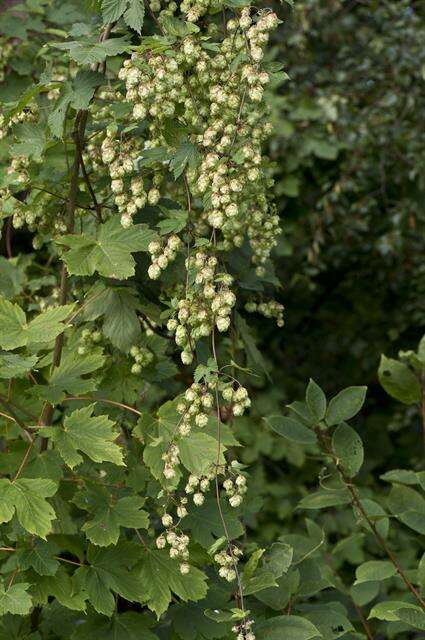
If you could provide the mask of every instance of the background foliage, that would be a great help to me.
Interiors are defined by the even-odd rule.
[[[275,130],[268,144],[277,207],[283,231],[265,280],[253,276],[243,251],[230,254],[228,268],[238,281],[238,312],[231,343],[233,360],[256,375],[239,370],[236,377],[251,391],[252,407],[246,415],[223,423],[223,444],[230,459],[239,459],[248,478],[248,494],[241,508],[224,512],[230,535],[243,547],[242,574],[244,595],[258,639],[423,638],[425,575],[423,537],[425,526],[423,453],[424,287],[424,144],[425,12],[421,2],[387,1],[298,0],[275,8],[283,22],[271,38],[268,61],[283,62],[289,78],[275,77],[267,97]],[[168,432],[175,422],[175,411],[168,403],[192,381],[170,347],[154,283],[145,281],[147,235],[121,240],[122,280],[135,272],[128,287],[113,279],[101,256],[94,260],[101,277],[75,279],[72,285],[76,298],[95,297],[76,317],[75,328],[68,332],[62,363],[49,377],[53,341],[76,308],[45,316],[41,328],[27,321],[57,302],[59,248],[48,240],[58,213],[58,198],[34,189],[36,185],[62,196],[68,176],[61,134],[64,121],[89,104],[97,79],[86,74],[75,81],[79,62],[101,62],[104,55],[89,44],[101,30],[100,6],[75,3],[27,1],[0,17],[2,46],[0,99],[5,117],[37,104],[41,120],[14,124],[1,141],[2,188],[13,186],[14,199],[4,197],[0,294],[26,311],[5,307],[0,359],[1,397],[12,401],[1,412],[33,428],[46,400],[60,406],[51,426],[44,427],[44,451],[35,453],[14,421],[1,415],[1,545],[0,638],[63,639],[103,638],[230,639],[242,605],[234,585],[217,578],[210,547],[224,535],[213,493],[184,519],[190,538],[192,573],[185,577],[164,551],[155,548],[154,538],[161,532],[160,462],[154,438]],[[217,450],[212,425],[186,451],[185,472],[200,473],[199,463]],[[277,286],[276,299],[286,307],[284,328],[250,310],[249,302],[269,300],[272,284]],[[154,356],[140,375],[131,373],[130,345],[136,343]],[[29,157],[32,188],[13,181],[24,166],[10,168],[13,157]],[[114,37],[106,72],[116,78],[124,46]],[[136,414],[110,404],[62,400],[83,395],[130,405]],[[95,132],[114,96],[96,97]],[[120,20],[118,38],[129,32],[136,43],[137,16]],[[91,198],[81,180],[78,196],[81,206],[91,207]],[[69,38],[82,44],[58,48],[49,45]],[[328,401],[346,386],[352,389],[332,404]],[[144,28],[150,34],[156,27],[147,14]],[[98,189],[107,189],[107,177],[100,174]],[[128,446],[127,466],[123,468],[122,445]],[[167,287],[180,278],[177,266]],[[24,459],[26,468],[11,485]],[[47,242],[33,246],[34,234]],[[120,2],[103,3],[113,12]],[[19,228],[19,215],[31,220]]]

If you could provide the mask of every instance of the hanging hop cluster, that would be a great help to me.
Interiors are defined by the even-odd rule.
[[[39,116],[39,112],[37,103],[33,102],[25,106],[25,108],[8,118],[4,114],[0,113],[0,139],[4,138],[8,133],[9,128],[14,124],[25,123],[29,123],[37,121]]]
[[[193,359],[192,349],[199,338],[211,335],[214,324],[220,332],[227,331],[230,325],[230,317],[236,298],[234,294],[229,287],[233,280],[229,274],[223,273],[216,273],[217,258],[201,251],[186,259],[186,268],[193,273],[193,285],[188,288],[184,298],[176,302],[177,312],[177,318],[171,318],[167,324],[168,330],[175,334],[175,343],[182,348],[181,360],[185,364],[190,364]]]
[[[245,494],[247,490],[246,479],[243,475],[239,474],[233,481],[230,477],[223,482],[223,487],[229,500],[230,505],[235,508],[241,505]]]
[[[124,61],[123,66],[119,72],[118,77],[126,82],[126,101],[133,104],[133,116],[136,121],[144,120],[148,115],[161,120],[174,116],[177,103],[184,85],[184,76],[178,65],[177,61],[171,57],[156,55],[148,57],[140,53],[133,53],[130,60]],[[150,132],[154,133],[155,127],[154,125]]]
[[[143,368],[149,366],[153,362],[154,358],[154,354],[146,347],[134,345],[130,349],[130,355],[135,361],[131,368],[131,373],[135,374],[137,375],[141,373]]]
[[[274,300],[271,300],[267,302],[261,302],[257,303],[254,301],[250,301],[245,304],[245,310],[250,313],[254,313],[256,312],[262,315],[267,318],[274,318],[278,327],[284,327],[284,316],[283,318],[284,307],[283,305]]]
[[[166,246],[162,245],[160,241],[156,240],[149,243],[148,250],[151,256],[152,262],[148,269],[148,274],[151,279],[155,280],[159,278],[162,270],[166,269],[170,262],[173,262],[176,258],[178,249],[182,246],[182,240],[176,235],[172,235],[167,239]]]
[[[240,385],[239,384],[235,390],[233,384],[234,383],[228,384],[221,384],[221,392],[222,396],[226,403],[231,403],[232,407],[232,412],[234,416],[240,416],[244,414],[245,410],[251,406],[251,401],[249,397],[248,392],[246,388]]]
[[[79,355],[84,355],[88,353],[93,345],[100,343],[102,339],[102,335],[101,331],[97,330],[92,331],[86,327],[82,332],[80,337],[78,346],[77,351]]]
[[[213,468],[208,474],[203,476],[199,476],[192,474],[189,477],[187,483],[185,487],[185,493],[193,496],[193,503],[197,506],[202,506],[205,500],[205,493],[207,493],[210,488],[211,481],[215,478],[216,472]]]
[[[193,35],[189,35],[182,40],[179,50],[169,50],[163,56],[150,52],[136,52],[123,64],[118,77],[126,82],[126,101],[133,105],[133,116],[136,121],[147,119],[148,139],[144,141],[141,153],[160,147],[174,153],[175,149],[166,138],[164,120],[174,117],[179,113],[187,125],[198,128],[199,133],[190,135],[190,142],[196,156],[202,149],[202,162],[189,163],[187,177],[191,192],[200,198],[194,203],[193,222],[198,231],[205,235],[211,226],[221,232],[219,247],[226,250],[242,245],[245,233],[248,235],[259,275],[264,274],[264,265],[277,241],[279,231],[279,217],[269,211],[267,192],[271,184],[261,150],[262,143],[271,131],[271,124],[264,121],[264,105],[260,106],[265,85],[269,82],[269,74],[261,68],[264,47],[268,41],[269,33],[279,22],[274,12],[260,12],[256,18],[251,16],[250,9],[244,8],[239,19],[230,20],[227,26],[227,34],[214,53],[205,50]],[[148,201],[154,205],[160,197],[158,188],[168,172],[168,163],[158,159],[157,182],[148,194]],[[131,212],[127,210],[122,224],[129,225]],[[109,147],[108,157],[114,152]],[[124,200],[119,206],[126,208]],[[152,269],[152,273],[158,273],[158,269]],[[202,198],[203,204],[197,211]]]
[[[3,82],[5,78],[9,60],[12,55],[13,51],[13,46],[12,42],[7,39],[3,37],[0,37],[0,82]]]
[[[238,20],[230,20],[227,26],[229,36],[222,41],[219,54],[212,58],[192,41],[197,73],[190,78],[191,94],[198,97],[202,105],[200,112],[204,117],[204,132],[197,136],[197,142],[206,152],[199,169],[188,173],[193,193],[204,197],[205,209],[200,216],[210,225],[222,232],[224,249],[242,245],[247,230],[253,252],[253,262],[258,265],[259,276],[264,273],[263,265],[267,260],[279,234],[279,220],[277,215],[270,215],[266,192],[270,184],[265,175],[261,144],[271,131],[271,124],[263,121],[263,110],[259,108],[265,86],[269,80],[269,74],[259,68],[263,55],[263,49],[268,40],[268,32],[279,23],[275,13],[262,13],[256,23],[251,20],[250,9],[246,7]]]
[[[224,578],[229,582],[233,581],[236,577],[235,567],[242,555],[242,550],[234,545],[229,545],[227,548],[220,551],[214,555],[214,560],[219,566],[219,573],[220,577]]]
[[[177,410],[181,417],[179,424],[179,434],[184,437],[190,434],[193,425],[202,428],[206,426],[208,422],[208,411],[213,407],[213,396],[206,385],[199,383],[193,383],[186,391],[182,399],[177,406]]]
[[[189,537],[183,533],[178,534],[174,528],[173,522],[173,518],[169,513],[165,513],[162,518],[162,524],[166,529],[165,533],[161,534],[156,540],[156,545],[158,549],[164,549],[168,544],[170,547],[169,554],[172,559],[181,559],[180,572],[183,574],[187,574],[190,570],[190,566],[187,561],[189,558],[188,543],[189,545]]]
[[[114,140],[115,132],[113,128],[108,128],[105,139],[103,140],[101,148],[101,155],[103,163],[108,166],[108,169],[111,180],[111,189],[114,194],[114,201],[121,215],[121,224],[125,229],[131,226],[133,217],[138,210],[144,207],[147,201],[148,197],[144,189],[143,181],[139,176],[135,175],[136,171],[136,160],[138,153],[137,146],[133,140],[122,140],[118,146]]]
[[[171,443],[168,448],[166,452],[162,455],[162,459],[165,464],[164,465],[163,475],[164,475],[166,479],[172,479],[176,474],[176,467],[178,467],[180,463],[179,454],[179,448],[175,443]]]
[[[252,630],[252,626],[255,622],[251,619],[248,619],[239,624],[232,627],[232,631],[236,634],[236,640],[255,640],[256,637]]]

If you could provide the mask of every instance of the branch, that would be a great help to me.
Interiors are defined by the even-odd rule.
[[[73,233],[75,222],[75,211],[77,206],[76,197],[77,197],[81,148],[85,145],[83,144],[88,115],[87,109],[79,110],[76,116],[72,136],[74,140],[75,146],[67,206],[67,234]],[[67,301],[68,289],[67,269],[64,261],[61,271],[59,305],[65,305]],[[60,333],[56,339],[55,344],[52,363],[52,371],[60,365],[64,339],[64,334]],[[52,422],[54,410],[54,405],[46,403],[39,421],[39,426],[50,425]],[[100,42],[104,42],[108,37],[115,23],[112,23],[105,28],[100,37]],[[47,440],[42,437],[41,446],[41,450],[47,449]],[[99,63],[92,65],[92,71],[97,71],[99,67]]]
[[[331,457],[341,479],[348,490],[352,498],[352,503],[357,509],[364,520],[369,526],[376,540],[395,568],[400,577],[406,586],[410,591],[418,602],[421,607],[425,610],[425,601],[411,582],[407,577],[400,565],[397,558],[377,529],[374,522],[364,508],[352,480],[346,473],[339,463],[337,458],[333,452],[324,435],[318,426],[315,431],[322,446],[323,451]]]

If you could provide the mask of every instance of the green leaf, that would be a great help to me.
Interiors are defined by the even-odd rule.
[[[32,344],[37,344],[49,342],[54,339],[67,328],[62,322],[67,318],[75,305],[68,305],[55,307],[41,313],[28,323],[25,314],[19,306],[10,302],[5,299],[0,297],[0,346],[7,350],[9,350]]]
[[[390,561],[380,560],[371,560],[359,565],[356,570],[356,580],[354,584],[359,584],[363,582],[380,581],[387,579],[395,575],[397,571],[394,565]]]
[[[14,259],[7,259],[0,255],[0,294],[6,298],[12,298],[21,293],[26,280],[25,271]]]
[[[25,333],[26,322],[26,318],[25,314],[17,304],[13,304],[4,298],[0,298],[0,346],[5,349],[13,349],[27,344],[27,337]]]
[[[58,243],[66,245],[70,249],[62,256],[71,275],[92,275],[97,271],[100,275],[118,279],[127,279],[135,274],[135,261],[131,254],[140,251],[147,251],[148,245],[154,239],[155,235],[145,224],[137,224],[128,229],[123,228],[118,217],[115,216],[109,219],[106,223],[99,225],[97,238],[84,235],[67,235],[57,239]]]
[[[353,386],[345,389],[338,393],[330,402],[326,414],[326,423],[330,426],[335,425],[348,420],[357,414],[362,407],[366,396],[367,387],[363,386]]]
[[[417,474],[411,470],[395,469],[387,472],[381,475],[380,479],[386,482],[403,484],[410,485],[415,485],[420,483],[419,479]]]
[[[204,433],[192,432],[189,436],[182,439],[179,443],[180,459],[185,468],[191,473],[200,476],[206,474],[217,461],[218,444],[216,439],[209,435]],[[221,456],[227,448],[221,444]],[[224,459],[220,462],[223,463]]]
[[[72,640],[104,640],[158,640],[158,636],[149,630],[153,625],[153,621],[146,614],[133,611],[128,611],[121,614],[114,614],[111,620],[109,620],[97,615],[86,616],[86,620],[80,624],[72,635]]]
[[[295,198],[299,195],[300,183],[301,182],[299,178],[293,175],[287,175],[281,180],[277,186],[278,191],[289,197]]]
[[[292,563],[294,551],[293,547],[288,544],[280,542],[276,542],[269,547],[264,557],[264,568],[271,573],[277,578],[287,572]]]
[[[42,155],[46,144],[46,133],[45,128],[40,125],[30,124],[21,124],[17,132],[18,140],[16,144],[11,145],[10,150],[13,155],[18,156],[24,156],[30,158],[32,158],[37,161],[41,160]]]
[[[338,610],[338,603],[335,603],[335,606],[328,605],[316,610],[306,612],[306,618],[316,626],[326,640],[335,640],[341,637],[348,637],[345,635],[351,631],[356,631],[344,612]]]
[[[7,588],[0,582],[0,617],[8,613],[15,615],[27,615],[30,611],[32,607],[32,601],[27,591],[30,586],[30,583],[16,583]]]
[[[73,90],[69,97],[71,106],[76,110],[87,109],[93,97],[96,88],[100,86],[104,81],[105,78],[103,74],[90,70],[79,70],[73,82]]]
[[[92,378],[83,378],[84,375],[90,374],[102,367],[105,361],[105,357],[99,353],[86,354],[82,356],[72,351],[68,351],[63,355],[60,365],[54,369],[50,377],[48,386],[39,386],[36,391],[45,398],[55,404],[64,399],[66,392],[72,395],[77,395],[93,391],[96,387],[96,381]]]
[[[398,361],[382,355],[378,372],[379,380],[382,386],[389,395],[394,398],[405,404],[413,404],[419,402],[421,398],[421,389],[419,381],[416,375],[411,371],[407,365]]]
[[[417,355],[421,363],[425,365],[425,334],[421,339],[418,346]]]
[[[115,503],[103,509],[96,511],[93,519],[85,523],[82,528],[89,540],[94,544],[100,546],[107,546],[113,544],[117,544],[120,534],[120,527],[137,528],[147,529],[149,525],[149,517],[147,512],[142,510],[144,500],[137,496],[123,497]]]
[[[172,158],[170,164],[170,168],[173,172],[174,178],[176,179],[181,176],[187,167],[194,170],[199,162],[199,153],[196,146],[190,142],[185,142],[179,146],[175,154]]]
[[[47,576],[54,576],[59,567],[59,562],[53,558],[55,547],[43,541],[34,540],[31,545],[22,549],[18,552],[19,564],[21,570],[25,570],[31,567],[40,575]]]
[[[81,587],[81,585],[77,585],[75,578],[68,575],[65,571],[63,567],[60,567],[54,576],[42,576],[38,577],[37,582],[32,589],[34,601],[38,603],[47,605],[49,597],[52,596],[63,606],[74,611],[85,611],[86,607],[87,594]]]
[[[336,429],[332,437],[332,449],[338,460],[338,462],[348,475],[352,477],[356,475],[362,466],[364,458],[364,452],[362,440],[355,430],[345,423],[341,423]]]
[[[53,496],[56,492],[58,487],[57,483],[51,480],[43,478],[36,478],[30,479],[24,478],[20,478],[12,482],[6,479],[0,479],[0,522],[6,522],[10,521],[16,511],[17,518],[24,529],[44,539],[51,530],[51,522],[57,517],[53,508],[45,498]]]
[[[311,139],[308,145],[311,150],[317,157],[329,160],[334,160],[338,155],[339,150],[337,146],[328,142],[324,140],[316,139]]]
[[[68,50],[70,58],[81,65],[87,65],[104,61],[108,56],[115,56],[121,53],[131,50],[131,43],[125,35],[124,37],[112,38],[100,43],[94,40],[85,42],[75,41],[71,41],[60,43],[52,43],[52,46],[62,50]]]
[[[388,506],[397,519],[407,526],[421,534],[425,534],[425,499],[416,491],[410,487],[404,486],[396,485],[392,487],[388,500]]]
[[[52,135],[58,138],[62,138],[64,129],[65,120],[69,104],[70,104],[71,98],[70,94],[66,94],[59,99],[56,103],[53,109],[49,114],[48,119],[48,124],[50,131]]]
[[[309,509],[319,509],[334,506],[338,506],[346,504],[350,502],[350,495],[348,490],[327,490],[321,489],[303,498],[298,504],[298,508]]]
[[[23,356],[16,354],[11,354],[5,353],[0,355],[0,378],[9,379],[16,377],[22,377],[34,367],[38,360],[37,356]]]
[[[75,305],[73,304],[54,307],[43,312],[30,321],[27,327],[28,344],[33,344],[49,342],[63,332],[66,327],[63,323],[70,315]]]
[[[244,619],[246,613],[240,609],[233,609],[229,611],[223,610],[214,610],[208,609],[204,612],[206,617],[218,623],[223,622],[228,622],[240,620]]]
[[[173,592],[184,602],[191,601],[197,601],[205,597],[207,591],[206,578],[205,574],[198,569],[191,566],[188,574],[182,575],[179,566],[179,562],[171,559],[166,551],[147,551],[142,559],[141,580],[146,590],[147,604],[150,609],[155,612],[158,618],[166,611],[171,600]]]
[[[306,399],[307,405],[313,415],[317,421],[321,421],[325,417],[326,411],[326,397],[324,393],[314,380],[310,379],[306,392]]]
[[[236,313],[235,317],[236,327],[240,334],[245,345],[250,366],[256,371],[261,370],[266,375],[269,380],[271,380],[268,368],[261,353],[260,352],[257,347],[250,328],[242,316]]]
[[[257,640],[281,640],[284,638],[290,640],[310,640],[314,638],[321,638],[322,635],[314,624],[302,617],[290,615],[283,615],[274,617],[259,625],[256,635]]]
[[[418,575],[417,577],[419,585],[420,585],[421,591],[425,591],[425,553],[424,553],[419,563],[418,568]]]
[[[191,532],[193,539],[206,549],[209,549],[224,534],[223,523],[221,519],[216,500],[212,497],[206,499],[203,505],[199,507],[193,508],[185,518],[185,525]],[[229,536],[231,540],[243,535],[244,529],[233,508],[230,507],[227,502],[223,501],[222,506],[223,516],[225,521]]]
[[[91,603],[97,612],[110,617],[115,610],[115,599],[112,593],[116,593],[131,602],[143,602],[146,598],[146,588],[140,576],[140,571],[134,567],[140,558],[141,552],[140,546],[135,546],[129,543],[120,543],[116,546],[112,546],[105,549],[97,547],[89,547],[88,554],[89,567],[82,567],[76,572],[78,579],[85,589]]]
[[[188,215],[188,211],[178,210],[166,210],[167,216],[169,216],[165,219],[160,221],[157,225],[160,231],[160,235],[166,235],[172,233],[177,233],[186,227],[187,223]]]
[[[407,602],[399,601],[385,601],[374,605],[369,614],[368,619],[376,618],[380,620],[383,620],[391,622],[399,621],[398,610],[402,609],[406,610],[408,608],[417,609],[416,605],[411,604]]]
[[[271,573],[267,572],[262,572],[258,574],[242,581],[243,594],[246,596],[254,594],[268,588],[277,587],[278,585],[275,577]]]
[[[161,24],[164,30],[168,35],[175,36],[180,38],[184,38],[192,33],[196,33],[199,32],[199,27],[191,22],[184,21],[171,15],[161,14]]]
[[[272,430],[289,440],[303,444],[315,444],[317,440],[316,435],[312,430],[305,426],[300,422],[288,417],[278,415],[266,417],[265,421]]]
[[[117,21],[123,14],[127,6],[127,0],[102,0],[102,17],[105,23],[111,23]]]
[[[127,10],[124,15],[124,21],[128,26],[136,31],[141,34],[142,29],[144,20],[145,10],[145,6],[143,0],[129,0],[129,6]]]
[[[143,150],[140,156],[135,160],[139,168],[143,166],[150,167],[155,165],[155,164],[169,161],[173,156],[165,147],[154,147]]]
[[[108,461],[120,466],[124,465],[122,449],[114,442],[118,435],[113,431],[114,423],[106,415],[92,416],[95,404],[74,411],[65,418],[63,427],[43,427],[43,435],[52,439],[65,463],[72,469],[83,462],[83,458],[77,451],[81,451],[96,462]]]
[[[401,609],[397,610],[397,615],[398,619],[412,627],[418,630],[425,631],[425,612],[417,607],[414,608],[407,605],[407,606]]]
[[[119,287],[107,286],[102,283],[98,283],[87,293],[87,301],[84,308],[84,317],[88,320],[94,320],[103,316],[102,333],[109,339],[114,346],[126,352],[131,346],[139,341],[141,334],[141,325],[136,311],[140,305],[134,289],[127,287]]]

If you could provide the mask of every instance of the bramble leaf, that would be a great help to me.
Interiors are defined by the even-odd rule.
[[[345,389],[338,393],[330,402],[326,414],[325,419],[328,426],[335,425],[348,420],[357,414],[363,405],[365,399],[367,388],[366,386],[353,386]]]

